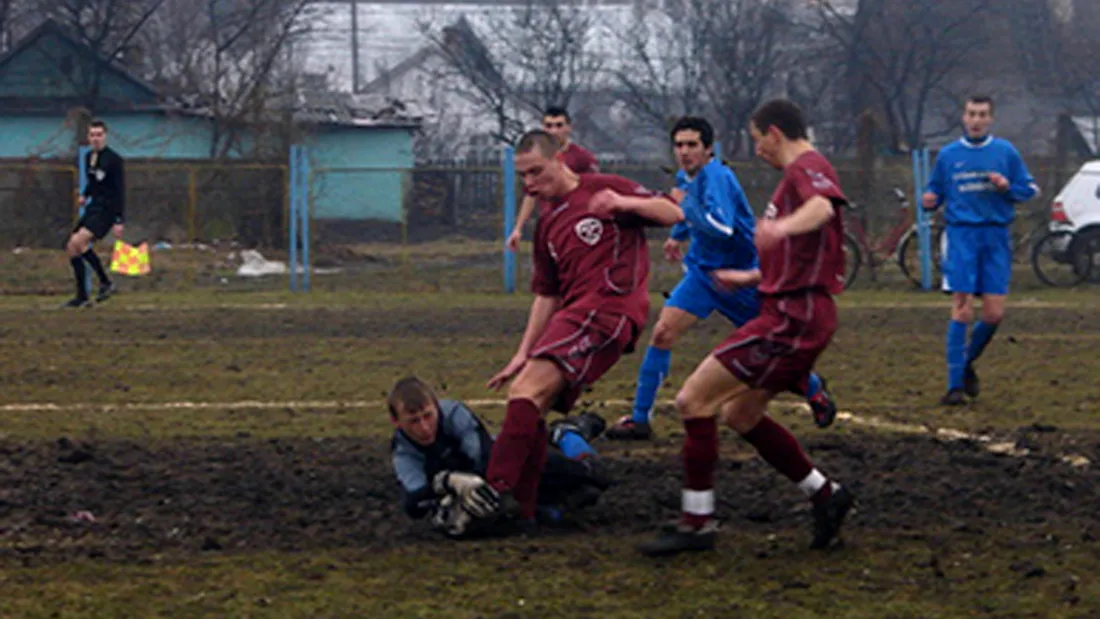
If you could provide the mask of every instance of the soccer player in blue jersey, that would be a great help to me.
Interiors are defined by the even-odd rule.
[[[738,287],[736,283],[723,281],[725,270],[749,271],[759,267],[754,242],[755,216],[733,171],[713,155],[714,131],[708,120],[686,115],[676,123],[670,133],[679,170],[672,195],[683,209],[685,220],[674,227],[664,249],[667,260],[684,262],[684,275],[662,309],[640,368],[632,414],[622,418],[604,434],[611,440],[646,440],[652,436],[650,417],[658,389],[669,371],[671,347],[692,325],[717,311],[738,327],[759,315],[759,302],[755,287]],[[823,381],[814,373],[803,390],[809,400],[815,421],[821,428],[831,425],[837,410]],[[690,238],[690,246],[685,257],[682,248]]]
[[[1011,273],[1013,252],[1009,229],[1015,217],[1015,205],[1036,197],[1040,190],[1016,149],[1010,142],[990,135],[990,127],[994,119],[994,102],[987,96],[972,96],[966,102],[963,117],[965,136],[940,151],[923,200],[924,207],[931,210],[945,204],[946,231],[942,255],[943,289],[953,294],[952,315],[946,338],[946,356],[948,371],[948,389],[940,405],[959,406],[979,394],[979,380],[973,365],[988,345],[1003,318]],[[982,296],[981,319],[970,329],[974,317],[973,300],[974,296]]]

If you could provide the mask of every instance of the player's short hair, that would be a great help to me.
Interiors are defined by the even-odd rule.
[[[388,397],[387,403],[391,417],[396,419],[399,411],[420,411],[437,400],[436,394],[431,387],[415,376],[409,376],[398,381],[392,389]]]
[[[571,123],[571,118],[566,108],[561,106],[548,106],[543,113],[543,117],[564,117],[567,122]]]
[[[976,94],[970,96],[966,99],[966,103],[979,105],[988,103],[991,115],[995,109],[995,105],[992,97],[984,94]]]
[[[710,123],[705,119],[701,117],[689,116],[684,116],[677,121],[670,132],[670,138],[674,143],[676,134],[682,131],[694,131],[700,133],[700,138],[704,146],[708,148],[712,146],[714,141],[714,130]]]
[[[755,111],[751,119],[753,124],[762,133],[766,133],[772,126],[777,127],[789,140],[808,139],[807,126],[801,109],[792,101],[785,99],[774,99],[763,104]]]
[[[93,128],[101,128],[106,134],[108,131],[107,124],[102,120],[96,119],[89,122],[88,127],[89,130]]]
[[[524,134],[519,140],[515,149],[515,154],[520,155],[537,149],[539,153],[548,158],[554,157],[560,148],[560,143],[556,137],[546,131],[540,130],[533,130]]]

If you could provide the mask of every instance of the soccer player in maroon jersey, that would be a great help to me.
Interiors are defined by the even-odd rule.
[[[540,477],[546,454],[547,426],[543,416],[551,409],[568,412],[584,388],[606,373],[624,353],[631,352],[648,318],[649,259],[644,227],[651,225],[670,226],[682,220],[682,212],[673,200],[619,176],[595,174],[575,175],[558,156],[559,142],[546,131],[532,131],[522,137],[516,149],[516,167],[528,194],[539,199],[541,212],[535,235],[532,290],[535,295],[525,332],[513,359],[487,383],[494,390],[511,380],[505,419],[494,444],[485,478],[500,494],[500,515],[516,519],[522,530],[532,526]]]
[[[767,404],[781,391],[803,391],[815,361],[831,340],[837,325],[833,296],[843,290],[843,227],[840,210],[846,200],[831,164],[810,144],[801,111],[789,100],[776,100],[763,104],[754,114],[749,128],[759,157],[783,171],[783,177],[755,231],[760,269],[715,271],[715,278],[730,287],[758,285],[761,301],[761,315],[746,323],[712,351],[687,380],[675,400],[686,432],[682,455],[685,473],[681,519],[677,524],[665,527],[655,540],[642,544],[638,549],[651,557],[714,548],[716,541],[713,479],[718,453],[718,415],[758,451],[761,457],[798,486],[813,503],[813,548],[826,548],[835,538],[854,500],[849,491],[817,470],[792,433],[767,415]]]
[[[572,126],[570,116],[565,108],[552,106],[545,110],[542,122],[544,131],[556,137],[560,144],[559,156],[566,167],[578,174],[599,173],[598,162],[592,153],[571,140]],[[507,247],[514,251],[518,250],[519,242],[521,240],[523,227],[533,214],[536,202],[534,197],[526,194],[522,201],[515,225],[506,243]]]

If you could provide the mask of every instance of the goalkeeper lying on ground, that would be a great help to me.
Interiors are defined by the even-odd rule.
[[[493,439],[476,416],[463,403],[452,400],[439,400],[429,386],[415,377],[399,380],[391,392],[388,403],[391,420],[396,428],[391,446],[394,471],[404,492],[404,510],[414,520],[430,515],[433,526],[452,538],[495,531],[485,530],[514,524],[493,522],[499,497],[483,478],[492,448]],[[593,413],[583,413],[551,424],[550,443],[555,448],[548,451],[538,497],[538,516],[541,523],[558,523],[570,511],[592,505],[610,484],[590,443],[605,427],[604,421]]]

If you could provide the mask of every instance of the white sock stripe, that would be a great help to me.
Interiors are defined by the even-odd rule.
[[[714,513],[714,506],[715,502],[713,490],[699,491],[684,489],[682,495],[682,508],[685,513],[696,515],[710,515]]]
[[[803,480],[798,482],[798,486],[804,493],[808,497],[812,496],[822,488],[828,481],[824,475],[820,471],[815,468]]]

